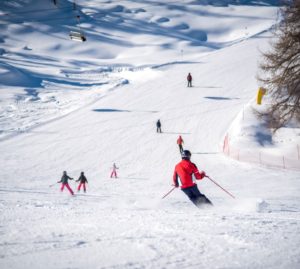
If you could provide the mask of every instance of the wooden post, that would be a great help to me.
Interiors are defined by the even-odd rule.
[[[283,155],[283,168],[285,169],[286,168],[285,163],[285,159]]]

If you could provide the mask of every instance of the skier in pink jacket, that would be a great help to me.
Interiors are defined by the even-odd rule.
[[[119,169],[114,162],[113,165],[112,170],[110,178],[114,177],[117,178],[117,174],[116,170]]]

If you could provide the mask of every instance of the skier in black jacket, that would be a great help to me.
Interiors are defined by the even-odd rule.
[[[157,131],[157,133],[162,133],[161,128],[161,123],[159,119],[156,123]]]
[[[186,87],[192,87],[192,78],[191,73],[188,73],[187,79],[188,83],[188,86]]]
[[[82,185],[85,193],[86,191],[86,185],[84,184],[88,183],[87,179],[84,174],[84,172],[81,172],[80,176],[76,182],[80,182],[80,184],[79,184],[77,189],[78,191],[79,192],[81,188]]]

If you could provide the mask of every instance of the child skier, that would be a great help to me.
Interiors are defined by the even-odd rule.
[[[62,183],[61,188],[61,193],[63,190],[65,186],[69,191],[72,194],[70,195],[74,195],[74,193],[72,189],[70,187],[68,183],[68,179],[72,180],[74,179],[68,176],[66,171],[64,171],[62,176],[61,180],[56,183]]]
[[[114,162],[113,165],[112,170],[110,178],[112,178],[114,176],[116,178],[117,178],[117,174],[116,170],[119,169]]]
[[[84,172],[81,172],[80,176],[76,182],[80,182],[80,184],[79,184],[77,189],[78,191],[79,192],[81,188],[82,185],[83,187],[84,192],[86,192],[86,185],[84,184],[88,183],[87,179],[84,174]]]
[[[199,171],[195,164],[190,161],[191,155],[190,151],[184,150],[182,153],[182,161],[177,164],[174,171],[173,180],[175,187],[179,187],[179,183],[181,185],[181,189],[196,206],[200,207],[204,204],[212,205],[211,201],[204,195],[200,192],[196,184],[193,180],[192,176],[194,175],[196,179],[200,180],[204,178],[206,175],[204,171],[200,172]]]

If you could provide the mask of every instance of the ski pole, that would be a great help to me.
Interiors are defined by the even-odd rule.
[[[165,194],[162,198],[163,199],[171,193],[176,187],[173,187],[169,192]]]
[[[233,198],[235,199],[235,197],[230,193],[222,187],[216,182],[208,176],[206,174],[205,178],[206,177],[209,179],[220,188],[229,195]]]
[[[49,185],[49,187],[52,187],[58,183],[54,183],[54,184]]]

